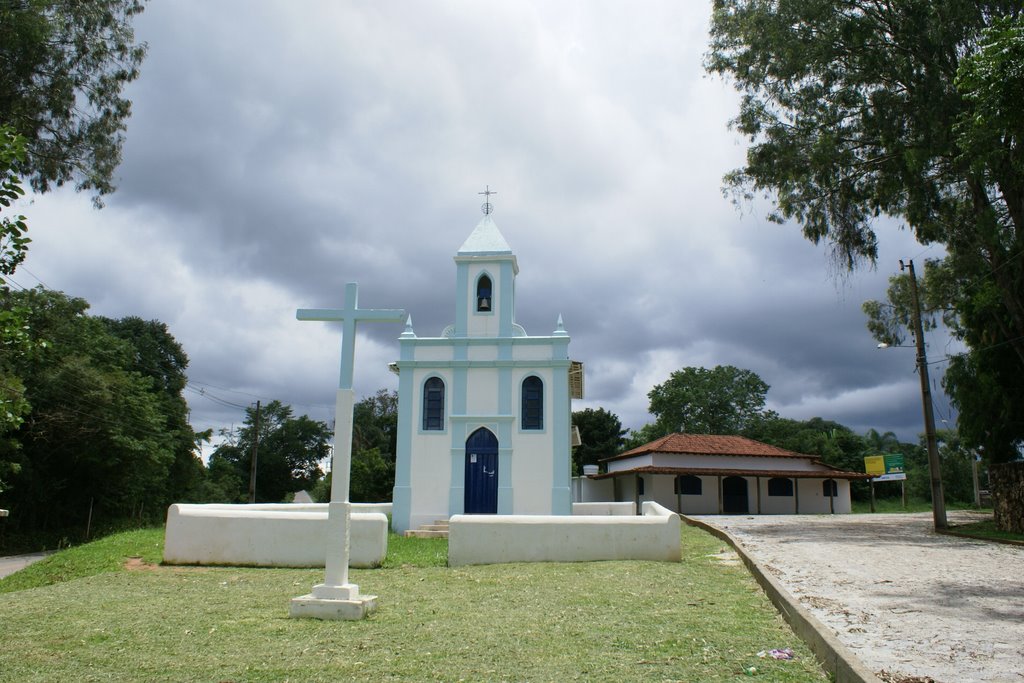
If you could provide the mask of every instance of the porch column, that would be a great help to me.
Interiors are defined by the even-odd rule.
[[[722,485],[722,479],[721,475],[717,475],[718,504],[718,514],[723,514],[724,510],[723,490]]]
[[[641,515],[640,492],[640,478],[639,474],[634,474],[634,495],[635,515]]]

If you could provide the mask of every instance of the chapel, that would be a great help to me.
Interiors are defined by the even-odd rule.
[[[400,359],[391,366],[399,375],[398,432],[392,526],[399,533],[460,514],[502,514],[571,515],[571,400],[569,339],[560,315],[555,330],[546,336],[530,336],[515,320],[515,280],[519,271],[517,259],[493,219],[486,203],[485,215],[455,254],[454,322],[435,337],[417,337],[410,320],[400,338]]]

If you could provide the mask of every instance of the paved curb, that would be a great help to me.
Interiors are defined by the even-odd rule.
[[[751,558],[740,544],[725,531],[703,521],[679,515],[686,524],[700,528],[725,541],[735,550],[766,594],[794,631],[810,648],[824,668],[833,675],[836,683],[881,683],[879,679],[844,645],[832,634],[831,630],[810,613],[801,607],[789,592]]]

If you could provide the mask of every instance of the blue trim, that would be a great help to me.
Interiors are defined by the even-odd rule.
[[[455,337],[466,337],[468,333],[468,312],[470,303],[468,299],[469,290],[468,292],[469,270],[468,263],[464,262],[457,263],[456,288]]]
[[[499,326],[499,337],[511,337],[513,333],[513,325],[515,316],[513,296],[514,288],[514,274],[511,262],[502,262],[500,270],[500,284],[498,288],[500,321]]]
[[[453,375],[452,380],[452,391],[451,414],[465,414],[467,409],[468,374],[468,366],[459,365],[452,368]]]
[[[552,433],[551,437],[552,457],[552,514],[563,514],[568,515],[572,513],[572,505],[570,484],[571,478],[571,448],[570,444],[571,402],[569,394],[568,369],[561,371],[553,371],[551,382],[552,390],[551,411]]]
[[[566,360],[446,360],[398,361],[396,365],[400,371],[420,369],[458,369],[481,368],[531,368],[536,369],[563,368],[567,370],[570,366],[570,361]]]
[[[469,337],[464,335],[457,337],[415,337],[401,342],[425,346],[450,346],[456,348],[475,345],[499,345],[507,343],[514,345],[533,346],[550,346],[567,355],[568,338],[563,336],[509,336],[487,337]]]
[[[465,491],[464,487],[465,477],[465,444],[460,448],[451,447],[451,480],[449,494],[449,515],[462,514],[464,510]]]
[[[513,449],[509,447],[502,447],[499,439],[498,490],[498,514],[514,514],[514,490],[512,486],[512,465]],[[507,427],[503,423],[500,428]]]
[[[398,533],[410,529],[411,515],[411,468],[413,415],[416,398],[414,394],[414,378],[411,371],[399,376],[399,390],[398,431],[396,441],[395,485],[393,491],[392,526]],[[413,396],[412,400],[400,398]]]

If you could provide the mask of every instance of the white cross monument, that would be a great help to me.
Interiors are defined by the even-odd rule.
[[[337,392],[331,495],[328,511],[328,543],[326,551],[326,567],[324,583],[313,586],[312,593],[291,599],[290,617],[360,620],[376,608],[376,596],[359,594],[358,586],[349,582],[350,519],[351,507],[349,500],[354,398],[353,384],[355,335],[357,322],[403,322],[405,311],[398,309],[357,309],[357,283],[347,283],[344,309],[298,309],[297,320],[338,321],[343,323],[339,388]]]

